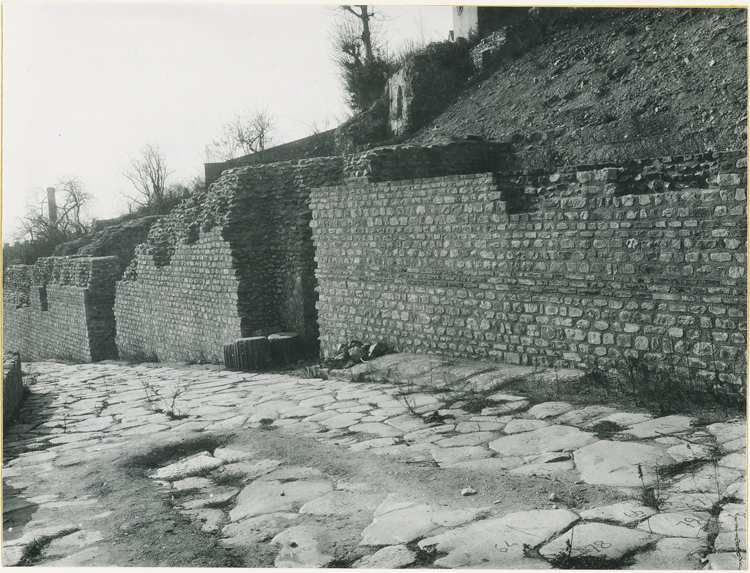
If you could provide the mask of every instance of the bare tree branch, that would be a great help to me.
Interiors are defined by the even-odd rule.
[[[224,161],[247,155],[256,154],[261,155],[270,143],[272,138],[274,120],[266,110],[256,110],[236,115],[222,126],[220,135],[207,148],[210,155]]]
[[[168,169],[165,157],[158,145],[147,144],[140,151],[140,157],[131,157],[129,164],[121,172],[130,182],[136,191],[136,195],[132,197],[125,196],[133,202],[141,206],[150,207],[159,210],[165,205],[166,193],[166,180],[174,172]]]

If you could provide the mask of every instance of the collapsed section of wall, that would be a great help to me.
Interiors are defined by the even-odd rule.
[[[117,257],[50,257],[40,259],[33,265],[18,265],[9,267],[3,274],[3,336],[4,350],[21,353],[25,360],[37,360],[53,358],[88,362],[117,357],[113,309],[115,290],[115,283],[121,273]]]
[[[509,363],[574,365],[593,360],[605,367],[624,356],[652,356],[729,378],[744,369],[746,284],[746,161],[737,154],[727,153],[598,170],[561,172],[532,176],[482,174],[378,183],[351,181],[346,185],[312,190],[313,234],[317,252],[321,345],[325,353],[351,338],[366,340],[384,339],[401,351],[441,353],[460,357],[492,357]]]

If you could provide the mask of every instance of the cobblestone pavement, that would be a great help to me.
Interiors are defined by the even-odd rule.
[[[4,565],[24,564],[33,545],[39,564],[95,564],[110,542],[97,524],[105,518],[95,493],[59,491],[56,484],[65,472],[113,451],[127,453],[147,438],[219,434],[250,428],[277,428],[282,437],[306,436],[343,449],[427,466],[439,476],[443,468],[460,468],[497,475],[533,476],[612,488],[622,500],[605,506],[568,509],[551,495],[547,508],[500,514],[493,505],[437,504],[402,491],[380,492],[369,483],[350,483],[316,469],[266,457],[232,444],[166,461],[149,471],[153,487],[172,490],[173,507],[227,547],[263,543],[274,549],[276,567],[342,566],[326,538],[333,517],[344,519],[365,512],[367,526],[358,530],[359,558],[346,566],[372,568],[426,567],[465,568],[551,568],[550,561],[597,559],[606,567],[627,556],[627,569],[746,569],[746,421],[735,420],[698,427],[690,416],[655,417],[602,406],[577,407],[560,401],[530,405],[526,398],[502,392],[501,382],[512,377],[552,375],[527,368],[473,363],[436,363],[434,358],[393,354],[353,369],[348,375],[368,381],[303,379],[281,374],[247,374],[197,367],[127,366],[113,362],[77,366],[46,362],[23,365],[34,378],[19,421],[5,432],[3,477]],[[481,413],[469,413],[465,397],[425,390],[438,379],[460,381],[477,393],[493,388]],[[617,424],[619,430],[605,438],[592,429],[607,427],[602,421]],[[660,503],[643,501],[646,488]],[[457,497],[465,502],[474,492],[468,488]],[[576,375],[570,371],[557,371],[556,376]]]

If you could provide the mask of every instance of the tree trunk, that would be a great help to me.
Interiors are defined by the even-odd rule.
[[[366,60],[368,63],[372,63],[374,59],[374,55],[372,49],[371,35],[370,31],[369,22],[370,15],[368,12],[367,5],[359,5],[360,13],[359,19],[361,20],[363,29],[361,39],[362,39],[366,54]]]
[[[270,365],[271,361],[270,346],[268,338],[263,337],[251,337],[241,339],[224,346],[224,362],[226,367],[233,370],[247,371],[254,372],[266,370]]]

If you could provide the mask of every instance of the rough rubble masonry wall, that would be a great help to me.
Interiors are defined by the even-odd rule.
[[[232,269],[232,253],[228,242],[222,239],[220,229],[216,228],[202,236],[193,244],[178,244],[168,265],[158,266],[151,254],[136,252],[137,276],[118,282],[114,309],[117,327],[117,346],[122,358],[147,361],[168,360],[200,361],[213,358],[213,353],[227,340],[237,339],[241,336],[237,312],[237,292],[239,283]]]
[[[148,241],[137,248],[134,261],[117,288],[115,311],[118,328],[118,346],[123,356],[155,359],[222,362],[223,345],[258,332],[296,331],[307,346],[317,346],[316,298],[308,193],[309,186],[342,182],[343,162],[341,158],[319,158],[307,160],[237,168],[228,171],[195,203],[179,208],[152,228]]]
[[[4,352],[3,357],[3,378],[2,401],[3,425],[6,425],[14,419],[19,409],[23,399],[23,394],[24,388],[21,367],[21,359],[19,354]]]
[[[746,286],[746,160],[729,153],[642,166],[561,172],[532,177],[501,177],[491,173],[378,183],[349,182],[342,186],[314,189],[311,196],[319,289],[319,318],[322,350],[329,353],[347,339],[385,339],[401,351],[432,352],[465,357],[492,357],[509,363],[574,364],[593,359],[605,366],[625,355],[653,356],[706,371],[737,372],[744,370]],[[649,192],[632,195],[635,187]],[[696,183],[710,188],[685,187]]]
[[[115,283],[121,273],[117,257],[50,257],[40,259],[33,265],[14,265],[5,270],[3,277],[3,342],[5,351],[19,352],[24,360],[37,360],[53,358],[74,360],[87,362],[117,357],[114,336],[115,327],[113,311]]]
[[[136,249],[136,256],[117,287],[116,310],[118,345],[122,357],[221,362],[223,346],[240,337],[283,331],[295,331],[309,351],[318,351],[317,296],[309,198],[310,188],[338,184],[349,179],[372,181],[401,178],[415,171],[425,176],[486,170],[499,147],[471,141],[429,148],[407,147],[373,149],[356,156],[309,159],[229,169],[202,195],[185,202],[151,228],[148,240]]]

